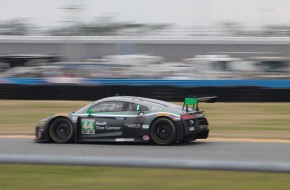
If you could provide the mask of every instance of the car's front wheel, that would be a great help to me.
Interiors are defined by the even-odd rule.
[[[65,118],[56,118],[51,124],[49,129],[49,133],[52,140],[57,143],[67,143],[71,141],[73,137],[73,132],[74,132],[72,123],[68,120]]]
[[[174,123],[169,119],[165,118],[161,118],[154,121],[150,128],[150,133],[152,140],[156,143],[160,145],[168,145],[173,143],[176,142],[176,129]]]

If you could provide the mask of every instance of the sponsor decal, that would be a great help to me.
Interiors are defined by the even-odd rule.
[[[141,128],[141,124],[125,124],[125,126],[127,126],[129,128]]]
[[[107,125],[107,122],[106,121],[100,122],[97,121],[95,125],[102,125],[100,126],[104,125]]]
[[[95,124],[95,130],[106,130],[110,131],[115,130],[121,130],[121,127],[113,126],[108,126],[108,125],[107,121],[96,121]]]
[[[149,125],[142,125],[142,129],[149,129]]]
[[[121,128],[122,127],[108,126],[96,126],[95,129],[98,130],[120,130]]]
[[[144,141],[146,141],[150,140],[150,137],[148,135],[144,135],[143,138]]]
[[[95,134],[95,120],[93,119],[85,119],[81,121],[81,133],[84,134]]]
[[[134,138],[116,138],[115,141],[118,142],[133,142],[134,140]]]
[[[93,137],[101,137],[116,136],[122,136],[122,131],[116,131],[112,132],[107,132],[103,133],[105,132],[99,133],[97,133],[92,136]]]

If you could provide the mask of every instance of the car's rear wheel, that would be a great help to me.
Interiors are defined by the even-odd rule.
[[[165,118],[161,118],[154,121],[150,128],[150,133],[152,140],[156,143],[160,145],[168,145],[173,143],[176,142],[176,129],[174,123],[169,119]]]
[[[72,123],[68,120],[64,118],[56,118],[51,124],[49,129],[49,133],[52,140],[57,143],[66,143],[71,142],[71,141],[73,137],[73,132],[74,132]]]

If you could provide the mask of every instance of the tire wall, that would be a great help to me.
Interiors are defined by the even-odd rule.
[[[138,96],[159,99],[167,101],[183,101],[187,95],[195,95],[199,97],[206,96],[219,96],[218,102],[290,102],[290,88],[274,88],[252,87],[247,86],[231,87],[185,87],[163,86],[143,86],[119,85],[99,86],[93,85],[89,86],[85,85],[27,85],[5,84],[0,84],[0,99],[5,99],[38,100],[87,100],[91,101],[106,97],[115,95]]]

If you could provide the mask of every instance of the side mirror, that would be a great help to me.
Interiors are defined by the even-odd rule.
[[[93,112],[93,110],[91,109],[89,109],[87,110],[88,116],[92,116],[91,115]]]

